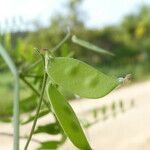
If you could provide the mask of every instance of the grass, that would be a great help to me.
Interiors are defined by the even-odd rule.
[[[1,72],[0,75],[0,108],[1,106],[0,111],[0,121],[4,119],[5,117],[10,116],[12,115],[13,107],[13,78],[11,74],[12,73],[6,72]],[[25,98],[26,96],[30,94],[29,89],[27,89],[25,85],[21,82],[21,99]]]
[[[1,105],[0,114],[0,121],[2,117],[3,120],[3,117],[10,115],[12,115],[12,106],[13,96],[12,89],[13,91],[12,86],[12,79],[13,79],[10,73],[1,73],[0,76],[0,107]]]

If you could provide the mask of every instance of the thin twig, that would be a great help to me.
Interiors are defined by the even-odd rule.
[[[37,109],[34,121],[32,127],[29,137],[25,146],[24,150],[27,150],[29,144],[31,140],[32,136],[34,132],[34,131],[37,121],[39,114],[39,113],[41,106],[44,94],[45,89],[48,76],[46,72],[45,71],[44,75],[42,87],[42,89],[39,101],[37,108]]]
[[[55,47],[50,50],[52,52],[54,52],[59,49],[61,45],[65,42],[66,42],[66,40],[70,37],[71,33],[70,34],[70,30],[68,27],[68,30],[66,31],[68,31],[66,35],[62,40],[63,41],[59,41],[61,42],[55,46]],[[25,68],[24,68],[23,72],[27,72],[34,68],[36,67],[34,66],[36,66],[43,60],[41,59],[38,60],[32,64],[28,66]],[[37,50],[37,49],[36,48],[36,50]]]
[[[26,69],[25,67],[23,71],[24,73],[29,71],[34,68],[35,68],[35,66],[39,64],[42,60],[43,59],[40,59],[38,60],[32,64],[26,67]]]
[[[70,36],[70,30],[68,28],[68,33],[67,34],[60,43],[55,46],[52,50],[52,52],[54,52],[58,49],[59,49],[60,46],[65,42],[66,42],[66,41]]]
[[[28,85],[29,88],[32,89],[33,92],[38,96],[40,96],[40,94],[28,81],[21,75],[20,74],[20,79],[27,85]],[[47,102],[47,100],[43,98],[44,103],[45,105],[49,110],[50,111],[51,111],[49,102]]]
[[[13,75],[14,79],[14,93],[13,108],[13,120],[14,132],[13,145],[13,149],[15,150],[19,150],[19,118],[20,120],[19,116],[20,118],[19,103],[19,97],[20,99],[19,94],[19,76],[18,71],[13,61],[10,56],[9,56],[7,52],[2,46],[1,44],[0,46],[0,55],[2,55],[2,57],[5,61],[10,69]]]
[[[42,76],[41,75],[29,74],[20,74],[25,77],[36,78],[42,78]]]

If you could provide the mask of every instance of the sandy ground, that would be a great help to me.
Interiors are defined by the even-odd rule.
[[[107,104],[108,108],[107,114],[105,122],[100,114],[98,115],[99,121],[86,130],[86,134],[89,140],[91,145],[94,150],[150,150],[150,81],[145,81],[145,82],[133,84],[120,89],[116,90],[105,97],[97,100],[93,100],[85,99],[74,101],[71,104],[77,114],[79,114],[80,118],[85,119],[89,121],[93,121],[91,110],[94,108],[99,108]],[[10,137],[0,135],[0,150],[12,150],[12,138]],[[121,99],[125,105],[125,111],[123,112],[117,107],[115,118],[110,108],[112,101],[119,102]],[[0,123],[0,132],[6,132],[12,133],[12,125],[8,124]],[[77,150],[68,139],[67,141],[63,146],[58,149],[60,150]],[[29,133],[31,124],[26,126],[21,127],[21,134],[23,135]],[[42,124],[48,122],[53,117],[48,115],[40,120],[37,124]],[[34,139],[45,140],[53,138],[45,135],[44,135],[33,136]],[[30,144],[29,150],[35,150],[38,145],[35,141]],[[26,140],[21,140],[21,150],[23,149]],[[136,106],[132,107],[130,105],[131,100],[134,101],[135,105]],[[54,137],[57,139],[58,137]]]

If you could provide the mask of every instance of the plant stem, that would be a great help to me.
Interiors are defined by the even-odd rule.
[[[13,112],[13,117],[14,131],[14,150],[19,150],[19,119],[20,121],[19,116],[20,116],[19,103],[19,79],[18,75],[14,78],[16,85],[15,83],[14,92],[14,97],[15,101],[14,99]]]
[[[45,71],[44,75],[42,87],[41,96],[40,94],[39,104],[38,104],[36,113],[34,121],[32,127],[29,137],[25,146],[24,150],[27,150],[29,144],[31,140],[32,136],[34,132],[35,127],[37,122],[38,117],[42,102],[44,95],[45,88],[46,86],[47,78],[48,76],[46,72]]]
[[[24,76],[20,75],[20,79],[27,85],[28,85],[30,89],[32,89],[33,92],[38,96],[40,96],[40,93],[27,81]]]
[[[59,41],[61,42],[55,46],[51,51],[54,52],[59,49],[60,46],[69,38],[70,34],[70,30],[68,28],[68,32],[67,35],[61,40],[63,41]]]
[[[23,69],[25,70],[23,72],[25,73],[36,67],[41,61],[42,63],[42,59],[40,59],[34,62],[34,63],[30,65]]]
[[[27,85],[28,85],[29,88],[32,89],[32,90],[36,95],[40,97],[40,93],[27,81],[24,77],[25,76],[20,75],[20,79]],[[43,98],[43,101],[45,105],[49,110],[50,111],[51,111],[50,107],[51,108],[49,101],[48,103],[47,100]]]
[[[5,61],[12,73],[14,78],[14,84],[15,82],[14,89],[14,93],[13,108],[13,118],[14,132],[13,145],[13,149],[15,150],[19,150],[19,78],[18,71],[13,61],[7,52],[0,43],[0,54]]]
[[[38,75],[40,76],[32,74],[20,74],[24,76],[24,77],[35,78],[42,78],[42,76]]]

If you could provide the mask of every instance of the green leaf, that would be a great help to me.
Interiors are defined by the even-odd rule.
[[[85,63],[75,59],[62,57],[55,57],[50,63],[49,61],[48,72],[48,73],[50,77],[55,83],[59,85],[63,88],[69,91],[82,97],[89,98],[98,98],[102,97],[106,95],[110,92],[116,87],[120,84],[118,80],[108,76],[99,71]]]
[[[21,124],[23,125],[28,123],[34,120],[35,116],[36,115],[31,115],[27,120],[24,121],[23,120]],[[40,118],[48,114],[49,112],[49,110],[45,109],[47,110],[44,110],[40,111],[38,118]]]
[[[91,148],[88,142],[80,124],[77,117],[76,116],[71,106],[70,105],[61,93],[51,84],[48,87],[47,93],[52,107],[55,114],[60,124],[66,135],[67,135],[74,145],[81,149],[87,150],[91,150]]]
[[[109,55],[114,56],[114,54],[108,51],[98,47],[86,41],[80,39],[75,36],[73,36],[72,39],[73,42],[88,49],[102,54],[106,54]]]
[[[38,126],[34,133],[35,134],[42,133],[40,132],[49,134],[54,135],[62,133],[61,132],[61,131],[58,124],[56,123],[50,123],[52,124],[47,124],[43,126]]]
[[[42,142],[41,144],[41,148],[40,146],[39,150],[47,150],[45,149],[50,150],[55,150],[63,143],[60,141],[45,141],[47,142]]]

